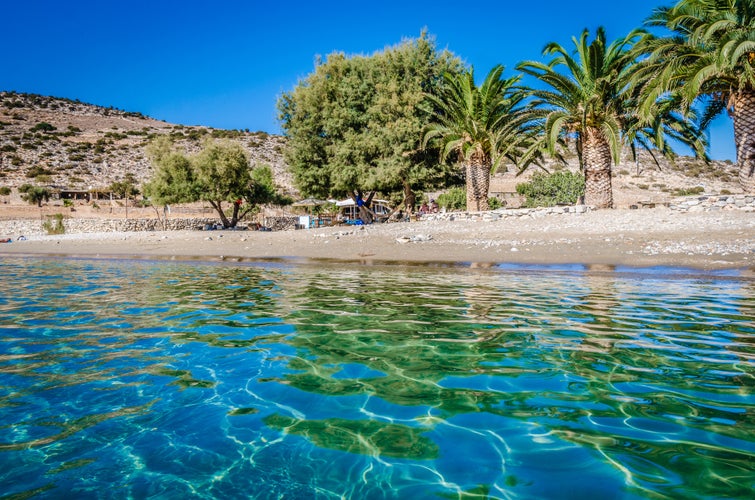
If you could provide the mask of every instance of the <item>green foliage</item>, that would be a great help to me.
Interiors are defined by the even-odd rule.
[[[674,154],[666,139],[671,138],[691,146],[701,155],[704,150],[704,137],[689,117],[677,112],[680,102],[670,97],[656,100],[649,106],[644,121],[637,118],[640,100],[635,86],[631,85],[639,70],[637,54],[632,47],[642,35],[638,30],[609,43],[604,29],[600,26],[591,41],[588,30],[584,30],[579,38],[573,38],[574,50],[570,50],[556,43],[551,43],[544,49],[544,55],[551,56],[551,62],[530,61],[518,64],[518,69],[538,80],[538,85],[530,91],[532,96],[531,119],[540,129],[539,140],[531,152],[546,151],[552,156],[561,157],[568,144],[576,144],[581,166],[588,173],[588,203],[606,207],[612,204],[611,184],[603,182],[610,174],[611,164],[618,164],[623,146],[629,146],[634,153],[638,149],[656,149],[667,155]],[[599,151],[610,151],[611,155],[604,155]]]
[[[113,181],[108,188],[117,198],[130,198],[139,194],[139,190],[137,187],[137,181],[132,173],[127,173],[121,181]]]
[[[651,91],[646,94],[651,98],[663,91],[679,91],[688,106],[700,96],[709,96],[714,98],[705,101],[704,124],[709,123],[717,115],[725,111],[730,97],[744,91],[752,92],[755,87],[755,59],[753,47],[753,36],[755,32],[755,4],[750,0],[720,1],[701,0],[678,0],[674,6],[656,9],[654,13],[646,22],[647,26],[667,28],[671,32],[670,36],[658,38],[648,36],[643,42],[643,49],[650,54],[648,65],[650,78],[648,83]]]
[[[448,191],[438,196],[437,202],[440,207],[445,207],[448,211],[461,210],[466,210],[466,190],[462,188],[457,187],[448,190]]]
[[[52,193],[48,188],[29,184],[23,184],[18,189],[23,200],[31,204],[36,204],[41,207],[43,201],[48,201],[50,198]]]
[[[74,206],[74,204],[73,200],[69,199],[64,199],[63,202],[63,206],[67,208],[70,208]]]
[[[58,129],[54,126],[46,122],[40,122],[35,125],[35,126],[31,128],[31,131],[52,132]]]
[[[690,188],[684,188],[678,189],[673,193],[677,196],[687,196],[698,195],[704,193],[704,188],[701,186],[697,186]]]
[[[528,141],[529,135],[526,130],[526,122],[522,115],[524,94],[516,89],[520,76],[502,79],[503,67],[499,65],[492,68],[479,88],[475,82],[474,71],[470,70],[461,74],[444,74],[444,85],[436,95],[427,94],[427,99],[432,108],[432,120],[423,132],[423,146],[434,145],[439,148],[442,161],[452,155],[467,167],[467,206],[473,206],[475,210],[487,210],[489,178],[491,171],[495,171],[503,159],[507,157],[513,160]]]
[[[50,217],[42,223],[42,227],[48,235],[65,234],[65,227],[63,223],[64,214],[57,213],[47,217]]]
[[[54,174],[53,171],[41,166],[34,166],[27,170],[26,177],[31,178],[36,178],[40,176],[49,176]]]
[[[433,93],[441,83],[441,76],[445,71],[457,72],[461,70],[461,62],[449,52],[438,53],[433,40],[423,33],[419,39],[409,40],[368,57],[358,56],[348,58],[342,53],[330,54],[325,62],[319,61],[314,72],[301,81],[291,92],[284,93],[278,101],[279,117],[288,140],[284,153],[302,195],[325,198],[360,191],[381,191],[387,195],[401,190],[405,183],[418,190],[444,184],[452,175],[447,167],[438,164],[438,154],[430,155],[420,147],[421,131],[428,122],[423,103],[424,92]]]
[[[200,199],[193,168],[188,157],[174,149],[170,139],[164,136],[159,136],[149,144],[146,150],[147,155],[155,167],[155,171],[151,179],[143,188],[144,194],[156,205],[193,202]]]
[[[10,195],[12,191],[10,187],[6,186],[0,186],[0,196],[6,196]]]
[[[45,174],[40,174],[42,175],[38,175],[35,177],[35,181],[41,184],[50,184],[53,182],[53,178],[51,175]]]
[[[455,187],[439,195],[437,199],[438,206],[444,208],[449,211],[462,211],[467,209],[466,189],[459,187]],[[495,197],[490,197],[488,200],[488,209],[493,210],[500,208],[502,205],[499,199]]]
[[[176,150],[168,137],[163,136],[154,140],[147,149],[147,154],[155,166],[155,172],[150,180],[144,187],[145,196],[155,205],[191,202],[202,200],[209,202],[219,215],[224,227],[235,227],[240,219],[258,209],[259,204],[287,204],[291,201],[279,194],[274,183],[272,170],[267,166],[259,166],[252,169],[245,151],[238,143],[208,141],[200,152],[194,155],[185,155]],[[223,203],[230,203],[230,207],[224,207]]]
[[[559,204],[575,204],[584,193],[585,183],[582,174],[563,171],[550,174],[539,172],[534,174],[529,182],[518,184],[516,188],[517,193],[526,197],[524,207],[540,207],[553,206]]]

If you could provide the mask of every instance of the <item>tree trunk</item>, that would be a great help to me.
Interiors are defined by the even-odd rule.
[[[404,194],[404,204],[406,212],[409,216],[413,215],[416,202],[416,197],[409,184],[405,179],[403,182]]]
[[[489,210],[488,197],[491,165],[485,159],[478,155],[474,155],[465,167],[466,173],[466,187],[467,211],[485,211]]]
[[[733,119],[735,140],[739,173],[739,182],[746,194],[755,194],[755,90],[748,90],[734,94],[731,114]]]
[[[222,201],[218,201],[208,200],[211,206],[215,209],[218,214],[220,218],[224,228],[232,227],[230,222],[227,217],[222,208]]]
[[[585,182],[585,204],[599,208],[612,208],[613,204],[611,174],[612,157],[609,143],[600,129],[590,127],[586,130],[583,141],[583,151]]]

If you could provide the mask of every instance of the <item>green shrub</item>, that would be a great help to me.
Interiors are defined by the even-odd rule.
[[[439,195],[437,199],[438,206],[450,211],[455,211],[466,210],[466,188],[456,187],[450,189],[445,193]],[[488,200],[490,210],[494,210],[500,208],[502,205],[501,201],[495,197],[490,197]]]
[[[72,200],[67,198],[63,200],[63,206],[69,208],[74,206],[74,204]]]
[[[11,188],[7,186],[1,186],[0,189],[0,196],[7,196],[11,194]]]
[[[40,176],[48,175],[53,175],[54,173],[53,171],[41,166],[34,166],[27,170],[26,177],[31,178],[36,178]]]
[[[43,201],[48,201],[52,194],[49,189],[41,186],[37,186],[29,184],[24,184],[17,188],[23,200],[31,204],[36,204],[41,207]]]
[[[704,192],[704,188],[701,186],[695,186],[695,187],[683,189],[677,189],[675,193],[676,196],[689,196],[702,194]]]
[[[65,234],[65,228],[63,222],[64,215],[60,213],[56,213],[51,216],[47,220],[43,222],[42,227],[47,233],[48,235],[61,234]]]
[[[536,207],[553,206],[559,204],[575,204],[584,193],[584,179],[581,174],[564,171],[550,174],[539,172],[534,174],[530,182],[518,184],[516,190],[518,194],[525,196],[525,207]]]
[[[438,196],[437,202],[440,207],[445,207],[448,211],[459,210],[466,210],[466,189],[459,187],[449,189],[446,193],[444,193]]]
[[[56,130],[56,127],[46,122],[40,122],[30,129],[32,131],[52,132]]]

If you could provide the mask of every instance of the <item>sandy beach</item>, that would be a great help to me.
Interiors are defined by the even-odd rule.
[[[491,221],[419,221],[361,226],[343,226],[272,232],[250,231],[176,231],[92,233],[26,236],[25,241],[12,234],[13,242],[0,244],[0,255],[41,255],[110,258],[160,258],[206,260],[254,260],[276,258],[325,259],[370,263],[402,263],[431,262],[482,265],[503,263],[615,265],[645,267],[668,266],[702,269],[743,269],[752,272],[755,268],[755,213],[742,211],[680,212],[663,208],[639,210],[605,210],[574,214],[545,214],[534,212],[525,216]]]

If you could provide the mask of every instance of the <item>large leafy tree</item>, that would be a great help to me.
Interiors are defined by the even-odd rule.
[[[522,111],[523,94],[515,88],[520,77],[502,79],[503,67],[498,65],[490,71],[481,85],[477,86],[474,79],[474,70],[470,69],[462,74],[445,74],[445,84],[437,94],[427,94],[427,98],[432,105],[432,121],[425,130],[423,136],[423,144],[438,144],[442,160],[454,155],[463,166],[466,179],[467,210],[488,211],[488,195],[490,175],[504,158],[514,159],[518,147],[527,136],[522,127]]]
[[[155,172],[143,191],[153,204],[187,203],[201,200],[209,202],[218,214],[224,227],[235,227],[239,220],[263,204],[282,204],[289,201],[277,193],[270,168],[265,166],[251,168],[246,152],[237,142],[208,142],[198,154],[186,155],[175,149],[167,138],[161,137],[151,144],[148,153],[155,167]]]
[[[460,61],[450,53],[437,51],[433,40],[424,33],[420,38],[406,41],[371,56],[346,57],[343,53],[330,54],[325,62],[319,61],[314,72],[298,83],[294,90],[283,94],[277,103],[283,130],[288,139],[285,155],[299,190],[305,195],[321,197],[364,195],[364,200],[369,202],[369,194],[378,191],[388,194],[404,191],[408,196],[416,189],[427,189],[444,183],[453,174],[438,163],[437,155],[430,155],[420,147],[421,132],[428,120],[422,105],[425,92],[433,93],[442,83],[441,75],[446,71],[457,72],[462,68]]]
[[[733,120],[740,183],[746,192],[755,193],[755,0],[681,0],[674,6],[657,9],[647,22],[648,26],[668,28],[672,35],[661,37],[646,37],[642,47],[650,54],[645,64],[645,88],[646,106],[641,110],[647,115],[647,105],[668,92],[674,92],[688,109],[697,103],[702,103],[703,109],[701,124],[706,127],[714,117],[727,109]]]

